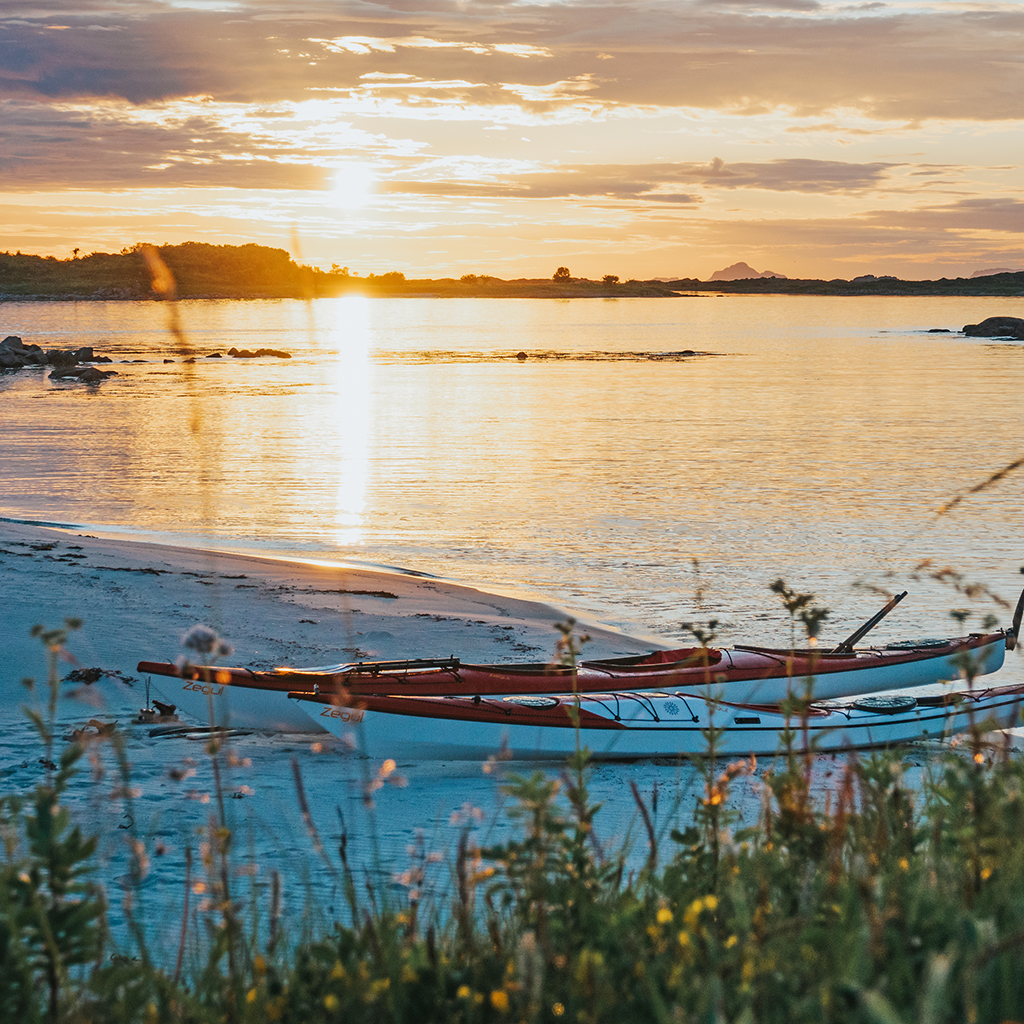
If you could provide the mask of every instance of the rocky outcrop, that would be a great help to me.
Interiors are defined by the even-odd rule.
[[[46,365],[46,355],[38,344],[25,345],[19,336],[7,336],[0,344],[0,369],[17,369],[35,365],[39,366]]]
[[[254,351],[232,347],[228,351],[228,355],[234,358],[256,358],[269,356],[286,359],[291,358],[290,353],[280,350],[261,348]]]
[[[990,317],[977,324],[971,324],[963,326],[963,333],[968,336],[980,337],[1024,339],[1024,319],[1016,317]]]
[[[51,379],[75,379],[88,383],[95,383],[114,375],[114,371],[102,371],[90,366],[79,365],[83,363],[111,362],[110,357],[96,356],[92,347],[83,347],[76,350],[54,350],[44,351],[39,345],[33,344],[26,345],[19,336],[7,336],[0,344],[0,369],[15,370],[31,367],[51,366],[55,368],[49,375]]]

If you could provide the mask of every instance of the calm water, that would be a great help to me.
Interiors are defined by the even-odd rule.
[[[166,309],[155,303],[0,303],[0,331],[49,348],[91,345],[116,359],[119,375],[96,388],[52,383],[39,370],[0,375],[0,515],[183,543],[402,566],[482,585],[526,591],[635,631],[678,639],[682,620],[718,617],[723,641],[789,639],[785,616],[766,586],[779,575],[834,609],[825,635],[844,636],[881,604],[858,582],[911,590],[911,598],[874,635],[902,637],[952,632],[948,611],[966,603],[950,586],[911,573],[927,557],[1015,601],[1024,562],[1024,472],[1012,474],[941,516],[935,510],[1024,454],[1024,345],[926,333],[998,315],[1024,315],[1024,299],[707,297],[670,300],[339,300],[182,303],[180,314],[197,363],[183,364],[167,331]],[[337,882],[314,855],[295,804],[291,759],[299,763],[329,849],[336,845],[339,806],[353,832],[351,857],[387,890],[420,829],[430,850],[453,850],[464,804],[485,809],[479,840],[493,839],[498,787],[475,766],[402,763],[409,788],[381,790],[372,819],[361,804],[367,764],[287,737],[248,737],[234,747],[252,766],[234,771],[230,784],[254,787],[255,799],[228,802],[258,895],[281,869],[291,912],[333,917],[342,912]],[[131,807],[84,787],[76,799],[94,806],[113,906],[125,865],[125,836],[144,836],[153,858],[143,909],[158,945],[176,951],[185,852],[209,814],[210,769],[198,741],[151,741],[137,729],[128,736],[138,795]],[[591,780],[603,839],[642,835],[626,780],[635,780],[649,800],[659,787],[662,836],[703,791],[691,766],[603,765]],[[28,788],[41,772],[27,725],[4,735],[3,787]],[[230,347],[287,349],[291,360],[205,359]],[[175,765],[194,765],[196,778],[177,785],[166,774]],[[837,765],[821,758],[815,784],[828,789]],[[5,700],[20,700],[16,680],[0,678]],[[714,355],[652,360],[687,349]],[[755,815],[759,799],[746,793],[745,809]]]
[[[858,581],[910,587],[914,597],[900,613],[901,630],[932,630],[954,601],[948,587],[908,578],[923,557],[950,565],[1013,599],[1023,558],[1024,472],[977,494],[943,517],[935,509],[1024,453],[1024,345],[926,333],[998,315],[1024,315],[1024,299],[769,297],[706,297],[669,300],[438,300],[198,301],[181,303],[182,324],[198,362],[183,365],[167,330],[166,309],[157,303],[6,303],[0,306],[0,330],[48,347],[88,345],[126,363],[100,388],[54,383],[35,371],[0,376],[0,514],[239,549],[397,565],[491,586],[528,591],[633,630],[677,637],[680,621],[699,614],[723,617],[728,640],[765,636],[781,624],[768,584],[778,576],[815,593],[833,609],[836,630],[867,615],[878,599],[850,589]],[[232,347],[287,349],[291,360],[204,359]],[[664,360],[647,356],[690,349],[714,355]]]

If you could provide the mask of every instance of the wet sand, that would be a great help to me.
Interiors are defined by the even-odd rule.
[[[4,607],[4,686],[26,677],[44,678],[40,646],[29,634],[33,625],[59,626],[67,616],[83,619],[83,627],[72,635],[67,648],[82,667],[97,667],[132,678],[139,660],[172,661],[184,653],[180,639],[191,626],[202,623],[213,628],[235,649],[228,662],[255,668],[328,664],[351,660],[457,656],[473,662],[545,661],[553,656],[559,635],[555,626],[568,620],[569,612],[538,602],[492,593],[414,573],[319,565],[94,537],[63,530],[0,521],[0,570]],[[664,645],[650,638],[636,638],[588,623],[587,657],[637,653]]]

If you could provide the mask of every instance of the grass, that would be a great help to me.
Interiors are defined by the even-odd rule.
[[[293,937],[283,925],[280,876],[248,908],[235,890],[243,858],[228,822],[220,784],[195,860],[188,854],[179,948],[151,950],[131,911],[146,868],[144,844],[129,838],[128,949],[111,953],[107,894],[95,878],[97,840],[62,802],[86,748],[74,741],[57,754],[53,726],[59,685],[55,661],[74,622],[63,630],[36,630],[50,659],[47,710],[30,713],[47,766],[42,781],[26,794],[0,796],[4,858],[0,868],[0,1020],[70,1022],[415,1022],[567,1021],[582,1022],[999,1022],[1024,1017],[1024,845],[1024,765],[1019,757],[983,746],[977,734],[928,763],[921,785],[909,786],[900,754],[845,759],[836,787],[821,800],[811,796],[811,759],[786,748],[759,780],[762,810],[755,826],[739,828],[729,795],[737,780],[753,774],[755,761],[702,760],[703,794],[667,836],[654,828],[655,809],[632,787],[647,846],[644,863],[599,840],[601,810],[588,793],[589,759],[581,749],[558,774],[506,775],[502,782],[513,829],[507,841],[481,848],[467,819],[449,863],[416,846],[399,895],[378,889],[349,863],[344,822],[332,848],[321,837],[295,764],[296,798],[317,850],[333,872],[348,903],[347,923],[304,924]],[[207,749],[215,780],[232,755],[216,738]],[[92,742],[112,743],[127,792],[130,768],[113,735]],[[388,762],[367,778],[366,799],[394,767]],[[579,650],[569,630],[562,648],[571,659]]]

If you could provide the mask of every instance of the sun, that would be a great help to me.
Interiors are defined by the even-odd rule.
[[[354,209],[364,206],[370,200],[375,182],[375,177],[369,166],[356,162],[347,162],[338,166],[331,178],[331,194],[334,205],[348,209]]]

